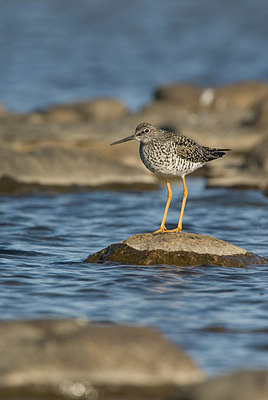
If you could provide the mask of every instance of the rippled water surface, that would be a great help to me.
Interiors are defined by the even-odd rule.
[[[98,191],[52,195],[42,195],[38,194],[20,197],[0,197],[0,271],[0,286],[1,320],[39,317],[80,317],[95,321],[108,321],[113,323],[154,325],[174,342],[180,344],[210,375],[239,368],[268,367],[267,343],[267,297],[268,265],[251,265],[241,269],[206,266],[187,268],[160,266],[136,266],[87,264],[83,262],[87,255],[108,245],[124,239],[132,234],[151,231],[159,227],[166,196],[164,186],[156,192],[105,192]],[[258,254],[267,256],[268,201],[261,193],[253,191],[236,191],[221,189],[205,189],[205,182],[201,179],[188,179],[189,195],[184,221],[184,231],[209,234],[232,242]],[[170,227],[176,225],[181,192],[181,187],[175,189],[174,197],[168,217]]]

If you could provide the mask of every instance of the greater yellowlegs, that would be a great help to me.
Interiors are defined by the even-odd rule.
[[[166,204],[164,213],[161,224],[160,229],[153,233],[166,232],[181,232],[182,228],[182,222],[188,191],[186,185],[185,176],[191,173],[197,169],[203,166],[208,162],[224,156],[225,152],[230,149],[220,149],[201,146],[191,139],[179,134],[160,129],[153,125],[148,123],[142,123],[137,126],[134,134],[118,141],[111,143],[111,146],[135,139],[140,142],[139,152],[142,161],[147,168],[152,172],[157,175],[165,178],[168,192],[168,198]],[[167,230],[165,224],[168,211],[172,196],[171,186],[169,180],[172,177],[181,177],[183,182],[183,198],[179,220],[177,228],[172,230]]]

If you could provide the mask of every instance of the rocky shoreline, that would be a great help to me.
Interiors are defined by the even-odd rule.
[[[88,323],[88,321],[65,319],[61,320],[42,319],[38,320],[0,322],[1,350],[0,367],[1,371],[0,384],[0,399],[52,399],[86,399],[90,400],[105,399],[166,399],[221,400],[225,399],[248,400],[264,400],[268,392],[268,371],[239,371],[229,375],[206,380],[201,371],[184,351],[167,340],[156,330],[148,327],[126,326]]]
[[[32,191],[61,191],[96,188],[155,188],[159,183],[155,176],[146,170],[140,161],[137,149],[133,143],[111,148],[109,143],[132,133],[137,124],[146,121],[165,128],[179,131],[200,143],[207,146],[232,148],[232,152],[226,157],[197,171],[197,174],[207,177],[207,186],[222,186],[240,188],[253,188],[268,192],[268,164],[267,160],[268,138],[268,83],[255,81],[235,83],[228,86],[213,88],[203,88],[188,84],[171,84],[157,89],[153,101],[135,113],[131,113],[119,100],[106,98],[55,106],[28,114],[10,113],[2,107],[0,111],[0,140],[1,144],[0,173],[0,193],[5,194]]]

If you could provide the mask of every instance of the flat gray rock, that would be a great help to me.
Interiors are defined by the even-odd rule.
[[[169,342],[155,330],[150,328],[108,325],[108,326],[94,325],[84,321],[70,320],[37,320],[32,321],[0,322],[0,335],[1,339],[0,348],[0,397],[5,398],[2,393],[11,395],[15,393],[20,400],[28,392],[28,398],[50,398],[61,395],[65,398],[83,398],[96,399],[98,394],[106,394],[111,391],[117,393],[123,390],[131,394],[136,390],[140,390],[140,395],[145,390],[152,390],[181,385],[200,381],[204,378],[201,372],[186,354]]]
[[[210,236],[190,233],[162,233],[158,234],[150,233],[144,233],[131,236],[124,241],[110,246],[98,252],[93,254],[86,259],[86,262],[116,262],[124,264],[148,265],[163,264],[183,266],[192,266],[206,264],[233,267],[241,267],[248,264],[262,264],[267,262],[267,260],[230,243]]]
[[[123,185],[142,185],[152,187],[156,187],[156,178],[151,174],[146,174],[140,169],[134,166],[125,166],[123,170],[121,164],[115,160],[99,156],[97,151],[85,151],[77,149],[66,149],[51,146],[36,148],[30,151],[21,152],[4,148],[0,150],[0,179],[7,177],[15,182],[32,185],[36,184],[61,187],[74,185],[79,186],[98,187],[121,183]],[[8,186],[6,192],[8,192]]]

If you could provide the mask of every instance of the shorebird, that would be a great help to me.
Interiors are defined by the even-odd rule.
[[[168,196],[160,228],[153,233],[172,232],[181,232],[183,216],[188,192],[185,179],[185,176],[191,173],[204,165],[208,162],[223,157],[226,151],[231,149],[223,149],[211,148],[199,145],[193,140],[183,135],[160,129],[149,123],[141,123],[136,128],[134,134],[123,139],[111,143],[111,146],[126,142],[132,140],[136,140],[140,142],[139,152],[141,160],[144,164],[152,173],[165,178],[168,192]],[[183,197],[178,225],[176,229],[168,230],[165,225],[167,215],[172,196],[172,192],[169,180],[172,177],[181,177],[183,182]]]

